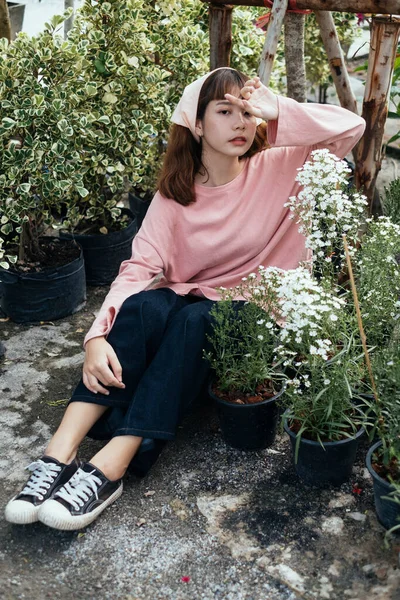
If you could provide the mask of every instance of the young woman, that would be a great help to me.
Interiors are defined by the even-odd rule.
[[[8,503],[5,513],[7,521],[23,524],[39,521],[58,529],[78,529],[89,524],[123,492],[122,478],[143,440],[169,440],[174,438],[177,425],[199,393],[208,375],[208,366],[201,356],[206,334],[210,327],[210,309],[218,297],[217,287],[233,287],[260,265],[291,269],[306,259],[305,241],[284,205],[288,198],[298,192],[297,172],[315,148],[326,147],[342,158],[352,149],[364,131],[363,119],[340,107],[300,103],[274,94],[256,78],[249,79],[233,69],[221,68],[207,74],[187,87],[174,113],[170,139],[159,186],[142,226],[133,242],[131,259],[124,262],[85,341],[86,352],[82,379],[74,393],[60,425],[41,458],[28,466],[31,475],[23,490]],[[80,464],[77,458],[78,447],[86,434],[111,440],[87,463]]]

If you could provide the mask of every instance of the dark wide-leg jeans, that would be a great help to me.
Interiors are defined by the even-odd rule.
[[[108,387],[109,395],[95,394],[89,391],[81,380],[74,392],[71,401],[89,402],[110,407],[87,434],[96,439],[109,439],[114,436],[131,435],[160,440],[170,440],[174,438],[178,424],[199,396],[209,375],[209,366],[202,354],[207,342],[206,334],[212,329],[210,311],[215,301],[191,295],[179,296],[167,287],[138,293],[127,298],[123,304],[107,339],[114,349],[122,367],[122,378],[126,389]]]

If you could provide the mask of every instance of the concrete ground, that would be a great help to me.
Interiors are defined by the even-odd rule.
[[[206,403],[189,416],[146,478],[126,477],[124,495],[85,531],[67,533],[52,530],[41,524],[14,527],[0,518],[0,597],[6,600],[60,598],[68,600],[294,600],[298,598],[342,600],[400,600],[399,537],[387,549],[384,545],[384,530],[375,517],[370,476],[363,465],[368,443],[361,444],[351,480],[339,489],[315,489],[306,487],[298,481],[291,460],[288,440],[281,434],[272,448],[257,452],[244,452],[227,447],[221,437],[213,407]],[[87,305],[77,314],[57,322],[25,327],[2,319],[0,334],[8,350],[1,363],[0,398],[0,474],[3,484],[0,491],[1,507],[25,480],[24,466],[41,454],[49,437],[61,418],[65,402],[80,377],[83,338],[107,290],[100,288],[89,288]],[[100,443],[87,440],[79,454],[88,460]]]

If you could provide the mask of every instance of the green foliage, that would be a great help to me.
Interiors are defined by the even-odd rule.
[[[384,465],[388,465],[394,459],[397,466],[398,476],[394,479],[400,484],[400,357],[399,340],[397,336],[386,348],[381,349],[372,355],[372,365],[378,396],[379,402],[374,402],[370,407],[371,413],[375,416],[374,425],[370,431],[370,438],[377,436],[382,442],[382,461]]]
[[[382,202],[383,215],[389,217],[391,221],[397,225],[400,225],[400,178],[397,178],[390,182],[388,187],[385,187],[385,196]]]
[[[278,380],[277,366],[274,362],[274,349],[276,342],[276,324],[271,320],[270,316],[254,303],[238,303],[232,300],[222,300],[214,305],[211,311],[213,319],[213,332],[208,338],[210,350],[205,354],[215,374],[219,391],[237,391],[255,394],[257,385],[267,380]],[[271,328],[265,327],[268,322]]]
[[[65,41],[53,34],[57,23],[53,20],[39,36],[31,38],[22,33],[10,46],[4,38],[0,42],[0,201],[2,249],[2,266],[6,267],[17,260],[14,242],[19,240],[19,255],[21,259],[39,260],[38,236],[52,223],[52,211],[56,209],[66,193],[83,188],[82,172],[74,166],[80,159],[80,151],[77,147],[75,135],[78,124],[77,115],[79,99],[75,93],[67,93],[68,86],[76,87],[76,73],[80,71],[85,58],[84,46]],[[60,119],[61,112],[66,118]]]
[[[390,101],[394,104],[395,110],[388,112],[388,117],[398,119],[400,118],[400,53],[398,52],[395,59],[390,92]],[[400,131],[393,136],[388,140],[387,145],[396,141],[400,138]],[[396,49],[399,51],[400,46]]]
[[[142,4],[139,0],[129,0],[122,4],[116,0],[106,2],[85,0],[68,38],[76,44],[85,44],[85,62],[79,74],[78,92],[81,110],[80,127],[76,133],[77,141],[82,149],[79,167],[83,174],[83,186],[67,197],[67,218],[64,225],[72,229],[81,229],[88,224],[96,223],[101,231],[114,227],[120,219],[120,211],[117,207],[127,179],[137,185],[142,179],[144,170],[142,162],[146,147],[154,143],[155,130],[153,125],[154,115],[165,110],[164,98],[167,94],[169,73],[155,62],[157,47],[151,38],[149,26]]]
[[[398,322],[400,314],[400,268],[399,264],[400,250],[400,225],[393,224],[388,217],[380,217],[377,221],[369,220],[368,229],[363,239],[361,249],[356,256],[357,287],[364,328],[369,346],[382,348],[388,345]]]

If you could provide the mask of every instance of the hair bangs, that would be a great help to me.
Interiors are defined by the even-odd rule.
[[[207,78],[202,87],[199,97],[197,114],[197,118],[202,119],[204,115],[207,106],[211,101],[224,99],[226,93],[237,94],[249,78],[241,72],[226,68],[228,69],[220,69]]]

